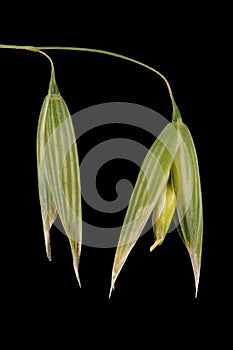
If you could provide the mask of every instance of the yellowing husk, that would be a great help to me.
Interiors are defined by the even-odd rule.
[[[158,200],[153,211],[152,219],[154,236],[155,240],[154,244],[150,247],[150,251],[154,250],[158,245],[161,245],[165,238],[169,228],[175,211],[176,205],[176,198],[172,183],[169,178],[167,185]]]

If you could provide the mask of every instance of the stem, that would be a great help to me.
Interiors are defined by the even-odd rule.
[[[6,45],[0,44],[0,50],[1,48],[6,49],[19,49],[26,50],[34,52],[38,52],[45,56],[49,61],[50,61],[51,65],[52,72],[54,72],[54,66],[51,58],[47,54],[40,50],[40,48],[31,46],[27,46],[11,45]]]
[[[51,77],[49,85],[49,93],[53,95],[59,95],[59,91],[55,81],[55,71],[53,62],[50,56],[46,53],[40,50],[40,48],[31,46],[27,46],[11,45],[0,45],[0,50],[1,48],[10,49],[21,49],[39,53],[45,56],[49,61],[51,65]]]
[[[0,44],[0,48],[7,49],[20,49],[27,50],[35,52],[41,51],[39,50],[41,49],[33,46],[28,46],[12,45],[8,45]]]
[[[118,58],[134,63],[147,69],[153,72],[162,78],[166,84],[171,99],[173,110],[173,115],[176,108],[176,106],[175,101],[173,95],[170,85],[167,79],[160,72],[153,68],[137,60],[128,57],[123,55],[108,51],[97,49],[85,48],[73,47],[45,46],[37,47],[29,46],[7,45],[1,45],[0,43],[0,48],[17,49],[23,49],[35,52],[39,52],[45,55],[51,61],[50,57],[45,54],[42,50],[61,50],[87,52],[97,53],[106,55]],[[53,68],[53,63],[52,66]]]
[[[143,67],[153,72],[158,75],[163,79],[166,84],[171,100],[173,108],[174,108],[175,103],[172,91],[170,85],[168,81],[160,72],[153,68],[139,61],[123,55],[108,51],[97,49],[86,48],[68,47],[59,47],[55,46],[49,47],[43,46],[45,47],[39,47],[40,50],[51,50],[49,49],[56,50],[65,50],[74,51],[89,52],[102,54],[118,58],[134,63]]]
[[[49,55],[48,55],[44,52],[40,50],[37,50],[39,51],[35,51],[41,53],[43,55],[49,60],[51,64],[51,69],[53,75],[55,71],[54,69],[54,65],[52,60]]]
[[[48,91],[50,95],[55,96],[60,96],[59,90],[57,84],[56,85],[55,72],[54,65],[52,60],[49,55],[48,55],[44,52],[40,50],[38,52],[45,56],[50,62],[51,66],[51,76],[49,85],[49,89]]]

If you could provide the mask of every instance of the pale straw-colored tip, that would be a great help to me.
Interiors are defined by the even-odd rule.
[[[200,274],[200,264],[198,260],[196,252],[193,252],[193,250],[189,250],[193,272],[195,284],[195,298],[197,298],[199,284]]]
[[[76,255],[78,254],[73,254],[73,265],[77,281],[78,281],[80,287],[81,289],[81,283],[78,270],[79,262],[79,256]]]
[[[199,280],[199,276],[195,281],[195,298],[197,298],[198,292]]]
[[[51,252],[49,254],[47,251],[47,257],[50,262],[52,261]]]
[[[112,275],[111,285],[109,293],[109,300],[111,297],[112,292],[115,288],[115,279],[117,279],[113,276]]]
[[[108,298],[110,299],[111,297],[112,292],[114,289],[114,285],[112,283],[110,290]]]
[[[49,261],[52,261],[51,251],[51,247],[50,244],[48,245],[46,245],[46,254]]]
[[[52,261],[51,252],[50,236],[49,231],[45,231],[44,233],[45,241],[46,254],[49,261]]]
[[[157,246],[162,244],[163,240],[162,237],[161,239],[157,239],[154,243],[150,248],[150,252],[152,252]]]
[[[74,267],[74,269],[77,281],[78,281],[80,287],[81,289],[81,283],[78,271],[78,268],[76,267]]]

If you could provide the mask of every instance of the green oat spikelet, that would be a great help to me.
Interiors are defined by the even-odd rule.
[[[146,156],[139,173],[128,207],[120,235],[115,255],[112,272],[112,279],[110,291],[110,296],[116,280],[129,254],[139,237],[152,211],[153,228],[155,240],[154,244],[150,247],[150,251],[163,242],[165,238],[176,209],[178,215],[179,223],[178,231],[189,253],[194,274],[196,291],[195,296],[197,295],[200,273],[202,250],[203,224],[203,216],[201,188],[199,170],[196,152],[193,140],[188,128],[182,121],[178,108],[173,100],[173,115],[172,122],[166,126],[154,143]]]
[[[38,124],[37,131],[37,165],[39,194],[41,210],[43,225],[45,244],[47,256],[50,261],[52,260],[51,255],[50,233],[50,229],[55,220],[57,216],[57,212],[55,203],[50,189],[48,183],[46,175],[45,163],[43,159],[43,155],[46,145],[48,136],[49,138],[48,132],[45,133],[46,117],[46,113],[48,109],[49,102],[49,98],[47,96],[44,101],[42,106]]]
[[[139,237],[161,194],[166,187],[169,177],[172,164],[178,148],[179,142],[177,131],[173,124],[169,123],[159,135],[148,152],[144,160],[131,196],[117,246],[112,271],[112,279],[109,297],[110,296],[116,280],[129,254]]]
[[[54,69],[52,64],[52,70],[48,93],[43,103],[38,123],[37,142],[37,156],[39,193],[41,208],[47,255],[51,261],[51,250],[50,245],[49,230],[58,214],[70,243],[73,260],[74,269],[77,279],[80,285],[78,269],[81,250],[82,235],[81,202],[81,192],[79,166],[79,162],[76,141],[71,118],[68,108],[58,89],[56,82]]]
[[[177,211],[179,223],[178,231],[186,247],[190,257],[194,274],[195,282],[196,296],[197,296],[200,274],[202,251],[203,229],[203,212],[201,186],[198,161],[194,142],[188,127],[183,122],[177,107],[175,115],[173,117],[174,125],[177,129],[179,135],[180,141],[179,149],[176,155],[172,169],[172,181],[177,199]]]

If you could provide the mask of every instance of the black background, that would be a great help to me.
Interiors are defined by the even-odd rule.
[[[36,134],[38,118],[42,102],[47,92],[50,69],[48,62],[42,55],[21,50],[0,50],[1,141],[2,213],[2,303],[5,307],[4,320],[6,328],[17,330],[23,324],[24,331],[20,336],[23,341],[27,339],[27,332],[35,331],[36,340],[47,334],[52,341],[62,336],[65,329],[78,346],[79,337],[87,331],[86,344],[91,340],[111,346],[116,342],[122,342],[122,336],[142,340],[156,346],[156,341],[168,333],[162,341],[173,340],[184,335],[199,342],[201,334],[205,334],[219,323],[224,309],[220,295],[225,288],[223,272],[218,267],[216,256],[219,233],[212,221],[215,216],[212,193],[211,150],[212,137],[205,120],[210,113],[209,107],[211,99],[208,90],[210,73],[209,60],[212,53],[212,32],[206,22],[206,14],[198,10],[191,15],[188,9],[178,17],[169,16],[166,11],[157,13],[150,18],[150,9],[136,16],[133,10],[126,14],[125,9],[120,9],[118,16],[115,8],[101,14],[90,9],[95,19],[90,19],[90,13],[74,9],[74,18],[65,23],[66,14],[62,12],[49,24],[49,16],[33,17],[9,21],[1,30],[0,43],[7,44],[43,46],[58,45],[97,48],[116,52],[139,60],[159,70],[169,81],[184,121],[189,127],[194,139],[199,161],[202,185],[204,210],[204,230],[203,255],[199,291],[196,300],[191,264],[187,253],[176,231],[168,236],[161,247],[150,254],[148,250],[153,240],[151,230],[137,242],[119,276],[112,297],[108,299],[112,266],[115,249],[100,249],[83,246],[80,265],[81,290],[75,278],[68,241],[55,227],[51,229],[53,261],[48,262],[45,252],[37,185],[36,160]],[[117,101],[137,103],[152,108],[171,121],[171,105],[166,87],[161,79],[143,68],[120,60],[95,54],[55,51],[49,51],[54,62],[59,88],[72,114],[78,110],[99,103]],[[117,171],[113,164],[113,170],[107,169],[99,183],[99,191],[105,196],[114,191],[108,180]],[[92,143],[106,139],[106,131],[111,136],[123,135],[122,130],[108,129],[91,136]],[[128,176],[132,181],[136,180],[137,168],[126,165],[126,176],[121,171],[118,178]],[[80,159],[84,156],[91,143],[86,138],[79,147]],[[140,139],[147,146],[154,141],[142,134]],[[134,131],[127,130],[129,137],[133,138]]]

